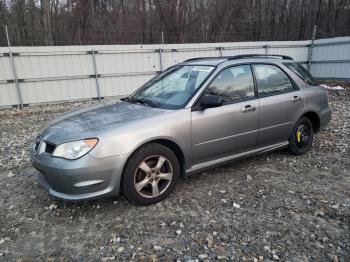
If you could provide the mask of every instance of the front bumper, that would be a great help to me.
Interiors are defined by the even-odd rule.
[[[329,108],[327,108],[323,110],[320,114],[320,130],[321,130],[328,125],[331,119],[332,112],[331,111]]]
[[[33,147],[30,153],[33,166],[39,171],[38,180],[41,185],[48,190],[49,194],[56,197],[67,200],[87,200],[115,196],[119,194],[120,183],[122,172],[126,159],[125,155],[98,159],[93,157],[88,154],[79,159],[73,160],[68,160],[61,158],[53,157],[47,153],[42,153],[37,156]]]

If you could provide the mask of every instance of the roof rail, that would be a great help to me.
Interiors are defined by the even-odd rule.
[[[239,55],[228,57],[228,60],[232,60],[248,58],[281,58],[285,60],[293,60],[293,58],[289,56],[284,55],[270,54],[245,54],[243,55]]]
[[[240,55],[230,56],[212,57],[199,57],[188,59],[183,62],[187,62],[192,61],[203,59],[219,59],[234,60],[238,59],[255,58],[274,58],[276,59],[281,58],[285,60],[293,60],[293,58],[289,56],[284,55],[272,54],[244,54]]]
[[[192,61],[202,59],[226,59],[229,57],[195,57],[197,58],[193,58],[185,60],[184,62]]]

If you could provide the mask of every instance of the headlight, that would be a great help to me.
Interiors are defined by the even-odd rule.
[[[89,151],[93,149],[98,142],[98,139],[94,138],[90,139],[87,139],[76,141],[65,143],[60,145],[56,147],[52,155],[52,156],[65,158],[66,159],[76,159],[81,157],[88,153]]]

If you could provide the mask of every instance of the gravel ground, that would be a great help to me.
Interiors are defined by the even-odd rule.
[[[34,169],[30,165],[26,150],[29,143],[48,120],[63,113],[95,102],[81,102],[29,107],[23,110],[9,109],[0,111],[1,142],[0,155],[0,260],[7,261],[77,261],[106,261],[113,260],[158,261],[222,260],[237,261],[350,261],[350,104],[350,86],[346,91],[332,93],[330,99],[333,116],[330,126],[317,136],[313,150],[302,157],[293,157],[282,151],[262,155],[234,163],[180,180],[175,192],[166,200],[153,206],[137,207],[132,205],[122,197],[107,200],[76,203],[61,201],[49,196],[36,182]]]

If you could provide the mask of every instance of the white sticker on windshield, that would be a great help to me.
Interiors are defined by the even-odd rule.
[[[206,72],[210,72],[213,68],[214,67],[206,66],[194,66],[192,69],[192,71],[197,71]]]

